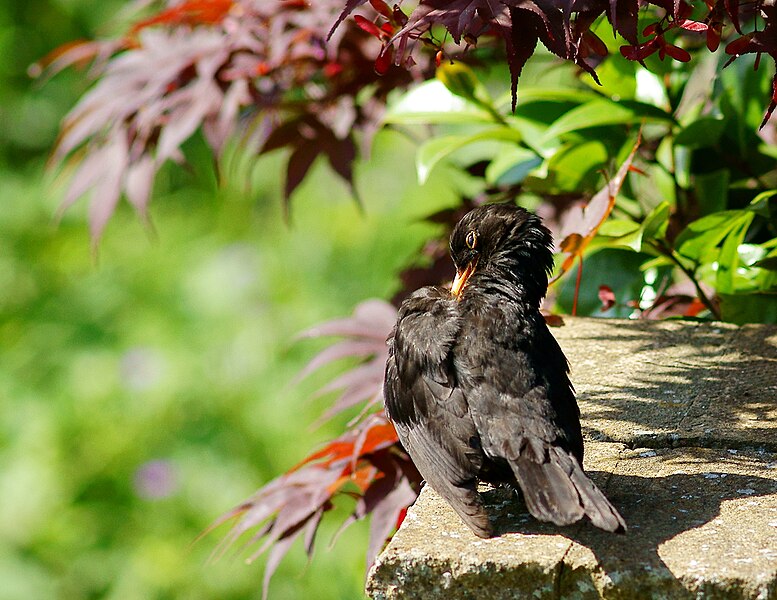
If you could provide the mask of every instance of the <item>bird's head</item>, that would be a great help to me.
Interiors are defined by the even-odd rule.
[[[511,204],[493,204],[477,207],[466,214],[455,227],[450,239],[451,255],[457,271],[451,292],[458,300],[472,275],[478,273],[520,286],[522,293],[538,304],[547,291],[548,277],[553,267],[552,236],[539,217],[524,209]]]

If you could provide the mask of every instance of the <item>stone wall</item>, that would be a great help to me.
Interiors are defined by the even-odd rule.
[[[676,321],[652,322],[567,318],[565,326],[553,329],[571,364],[586,436],[586,469],[626,519],[630,530],[624,535],[607,534],[586,523],[564,528],[538,522],[528,515],[522,501],[506,489],[483,489],[499,535],[487,541],[475,537],[433,490],[425,488],[400,529],[369,573],[366,592],[375,600],[399,598],[437,599],[594,598],[777,598],[777,327],[690,323]]]

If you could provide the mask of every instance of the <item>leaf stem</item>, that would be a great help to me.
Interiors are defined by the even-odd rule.
[[[575,290],[573,298],[572,316],[577,316],[577,307],[582,275],[583,265],[583,258],[581,253],[579,258],[577,276],[576,274]]]
[[[695,271],[685,266],[685,265],[677,254],[675,250],[667,246],[663,240],[654,240],[654,246],[660,253],[668,258],[690,279],[693,284],[699,299],[710,312],[715,320],[722,321],[722,316],[719,309],[706,294],[702,288],[699,281],[696,277]]]

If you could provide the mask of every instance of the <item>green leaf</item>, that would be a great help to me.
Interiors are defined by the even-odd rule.
[[[446,63],[436,70],[436,78],[443,83],[448,90],[457,96],[461,97],[485,110],[492,118],[494,122],[504,123],[504,118],[498,111],[486,88],[478,79],[474,71],[464,63]]]
[[[557,151],[560,146],[559,140],[555,137],[546,139],[544,136],[547,126],[536,121],[516,115],[510,115],[506,119],[509,125],[521,133],[523,138],[523,142],[539,155],[545,158],[550,158]]]
[[[634,101],[614,102],[602,99],[586,103],[568,112],[553,123],[545,133],[545,138],[552,138],[570,132],[597,126],[625,124],[637,124],[644,121],[673,123],[673,116],[654,106]]]
[[[602,86],[589,77],[581,78],[581,81],[593,89],[609,97],[614,101],[625,99],[634,99],[637,90],[636,73],[637,64],[625,58],[617,50],[595,68]],[[611,31],[608,37],[612,37]]]
[[[414,88],[401,96],[399,101],[389,107],[383,119],[384,123],[407,124],[480,123],[494,123],[494,117],[482,107],[451,92],[442,82],[435,80],[426,82]]]
[[[519,89],[517,106],[520,107],[534,102],[545,101],[580,104],[594,100],[599,99],[600,95],[586,90],[563,88],[553,88],[528,87]]]
[[[669,202],[665,201],[654,208],[646,217],[642,224],[642,233],[643,239],[657,240],[664,239],[669,222],[670,208]]]
[[[763,103],[764,91],[771,88],[770,81],[774,73],[767,73],[763,69],[753,70],[755,56],[743,56],[721,71],[716,85],[720,90],[720,107],[724,117],[729,151],[743,159],[753,156],[761,141],[757,134],[764,110]]]
[[[640,229],[640,224],[629,219],[609,219],[598,229],[598,234],[607,237],[619,238],[632,233]]]
[[[706,215],[725,210],[728,200],[728,193],[730,178],[729,169],[721,169],[710,173],[701,174],[694,176],[694,185],[696,196],[702,215]]]
[[[514,185],[522,182],[531,171],[542,164],[543,160],[535,151],[519,146],[514,146],[501,153],[486,168],[485,177],[488,184],[495,185]]]
[[[649,163],[641,167],[645,174],[639,173],[630,173],[629,180],[633,195],[638,201],[642,211],[648,213],[663,202],[667,202],[674,207],[676,203],[675,179],[660,164]]]
[[[777,291],[777,248],[768,251],[770,246],[777,244],[777,237],[761,245],[745,243],[740,245],[737,249],[739,260],[742,266],[737,272],[736,288],[738,292],[750,291],[755,292]]]
[[[636,72],[636,90],[635,95],[638,100],[651,105],[662,108],[669,108],[670,104],[665,84],[663,79],[659,74],[660,71],[652,68],[637,67]]]
[[[634,221],[623,219],[608,219],[600,228],[590,245],[591,249],[600,246],[618,248],[627,248],[639,252],[642,245],[642,233],[640,224]]]
[[[740,262],[738,249],[743,242],[746,233],[754,216],[752,212],[747,212],[736,221],[736,225],[732,227],[730,232],[725,238],[718,259],[718,266],[716,276],[716,285],[718,293],[732,293],[737,290],[736,281],[736,277]]]
[[[672,139],[670,136],[666,136],[660,142],[655,154],[656,162],[664,168],[669,174],[674,168],[673,146]]]
[[[673,260],[666,255],[661,255],[646,261],[639,266],[640,270],[644,272],[653,269],[664,267],[671,267],[675,266]]]
[[[739,210],[737,211],[722,211],[708,215],[690,223],[680,234],[675,241],[675,247],[681,255],[691,260],[699,262],[709,249],[716,247],[729,233],[733,228],[737,226],[746,215],[746,211]]]
[[[703,117],[682,128],[675,136],[675,144],[693,147],[702,147],[713,146],[717,144],[725,127],[725,123],[722,116],[718,118],[708,117]]]
[[[748,209],[770,220],[771,216],[769,205],[769,200],[773,197],[777,195],[777,190],[767,190],[758,194],[749,204]]]
[[[644,242],[664,238],[669,219],[670,207],[669,203],[664,202],[659,205],[645,218],[641,224],[630,220],[620,219],[612,219],[605,222],[599,230],[601,245],[613,247],[625,247],[637,252],[654,252],[656,251]]]
[[[751,294],[719,294],[720,304],[723,320],[737,324],[754,323],[777,323],[777,293],[753,293]]]
[[[439,162],[449,156],[454,152],[472,143],[484,141],[506,141],[519,142],[521,138],[521,133],[509,127],[495,127],[470,135],[455,135],[433,138],[425,143],[419,148],[416,158],[416,164],[419,183],[424,184],[427,180],[430,173]]]
[[[578,191],[585,178],[592,172],[603,167],[609,159],[609,153],[604,144],[599,141],[589,141],[577,144],[570,144],[563,147],[548,161],[548,170],[553,180],[554,188],[563,191]]]
[[[692,150],[687,147],[674,145],[674,178],[678,186],[682,189],[686,190],[690,189],[691,183],[691,168]]]
[[[485,89],[479,81],[472,69],[462,63],[459,62],[455,63],[447,63],[440,66],[436,71],[436,78],[444,84],[446,88],[456,95],[479,104],[488,98]]]
[[[766,143],[758,144],[758,152],[773,159],[777,159],[777,146],[770,144]]]

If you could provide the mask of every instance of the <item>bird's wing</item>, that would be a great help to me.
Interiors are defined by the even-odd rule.
[[[387,415],[396,427],[399,437],[423,477],[454,509],[477,536],[488,537],[493,533],[476,487],[476,476],[482,465],[482,453],[476,429],[468,412],[467,402],[452,373],[450,355],[458,330],[457,308],[449,299],[432,291],[422,290],[406,301],[401,308],[396,327],[389,341],[389,350],[384,387],[384,396]]]
[[[551,337],[544,323],[527,321],[527,317],[506,320],[497,312],[484,319],[480,326],[463,332],[461,337],[470,343],[456,347],[455,365],[486,456],[495,461],[508,463],[524,495],[529,511],[538,519],[566,526],[588,516],[595,526],[611,531],[625,530],[625,522],[602,493],[584,473],[581,465],[582,451],[578,410],[566,373],[566,361],[557,343],[550,344],[545,336]]]

